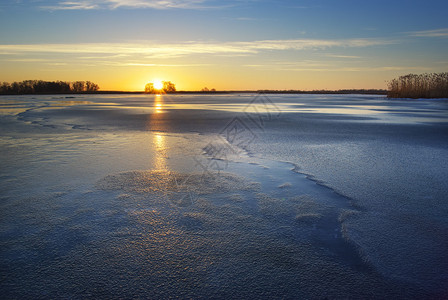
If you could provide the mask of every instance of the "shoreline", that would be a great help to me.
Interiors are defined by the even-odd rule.
[[[377,95],[387,95],[387,90],[365,89],[348,89],[346,90],[315,90],[311,91],[291,90],[241,90],[219,91],[210,91],[206,92],[200,91],[180,91],[165,93],[163,94],[174,94],[172,95],[181,94],[203,95],[236,94],[256,94],[260,93],[271,94],[338,94],[354,94]],[[112,94],[149,94],[142,91],[108,91],[104,91],[69,93],[40,93],[4,94],[0,94],[0,96],[41,95],[79,95]]]

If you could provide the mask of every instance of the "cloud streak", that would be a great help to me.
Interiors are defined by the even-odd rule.
[[[142,55],[146,57],[154,57],[165,58],[185,56],[199,54],[222,55],[253,55],[261,52],[272,51],[297,51],[309,49],[325,49],[337,47],[348,47],[353,48],[366,47],[391,44],[395,42],[389,40],[369,39],[322,40],[308,39],[300,39],[296,40],[267,40],[244,42],[223,42],[219,43],[191,42],[164,44],[154,42],[136,43],[92,43],[70,44],[36,44],[14,45],[0,45],[0,54],[60,54],[87,55],[87,54],[108,55]]]
[[[293,72],[373,72],[380,71],[378,72],[389,71],[427,71],[431,68],[420,66],[382,66],[378,67],[360,66],[361,67],[355,66],[344,66],[340,64],[331,62],[327,63],[321,63],[305,62],[301,63],[291,62],[285,62],[283,63],[270,64],[252,65],[245,65],[245,67],[263,69],[267,70],[271,70]]]
[[[324,55],[327,57],[335,58],[350,59],[357,59],[361,58],[360,56],[346,55],[329,54]]]
[[[39,8],[46,10],[87,10],[98,9],[99,5],[96,4],[91,1],[62,1],[64,2],[60,2],[56,5],[46,6],[42,6]]]
[[[84,0],[80,1],[60,1],[53,5],[48,5],[40,6],[41,9],[48,10],[79,10],[102,9],[116,9],[120,8],[139,9],[145,8],[150,9],[157,9],[161,10],[166,9],[209,9],[227,7],[236,5],[236,1],[226,1],[231,3],[225,5],[219,4],[215,4],[217,1],[203,0]]]
[[[418,37],[438,38],[447,38],[448,36],[448,28],[440,28],[442,29],[429,30],[423,31],[419,31],[409,32],[409,36]]]
[[[120,7],[133,8],[142,8],[163,9],[170,9],[174,8],[183,9],[191,9],[200,8],[204,6],[205,0],[108,0],[106,4],[111,8],[115,9]]]

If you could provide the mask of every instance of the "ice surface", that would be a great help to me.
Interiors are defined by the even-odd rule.
[[[0,98],[0,194],[1,294],[6,298],[390,298],[442,298],[447,295],[448,277],[448,205],[447,201],[448,130],[447,101],[388,100],[377,96],[341,95],[245,95],[169,96],[138,95],[134,96],[13,96]]]

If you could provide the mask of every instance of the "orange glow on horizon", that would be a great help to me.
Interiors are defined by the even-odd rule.
[[[131,68],[119,76],[111,77],[112,72],[107,74],[103,73],[89,77],[94,82],[100,85],[100,90],[144,91],[146,84],[153,83],[155,89],[159,88],[156,84],[157,81],[168,80],[175,84],[177,91],[200,91],[205,87],[214,88],[218,91],[252,90],[254,91],[262,89],[283,90],[303,90],[308,91],[324,89],[330,90],[345,89],[353,89],[386,88],[384,79],[393,78],[397,75],[392,71],[386,72],[372,72],[366,75],[362,76],[357,72],[335,72],[331,73],[315,72],[294,72],[260,71],[253,73],[252,70],[245,70],[238,72],[233,72],[233,68],[229,70],[225,69],[215,73],[214,69],[210,70],[206,69],[198,71],[193,69],[161,70],[147,71]]]

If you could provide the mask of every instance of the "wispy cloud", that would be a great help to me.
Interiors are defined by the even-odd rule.
[[[282,64],[271,64],[249,65],[244,65],[247,67],[269,70],[293,72],[370,72],[377,71],[375,72],[398,71],[427,71],[431,69],[427,67],[417,66],[392,66],[370,67],[363,66],[359,67],[356,66],[350,67],[332,63],[326,64],[300,63],[286,62]]]
[[[70,54],[86,56],[95,54],[100,55],[142,55],[146,57],[159,58],[165,58],[185,56],[199,54],[222,55],[251,55],[267,51],[298,51],[308,49],[326,49],[336,47],[365,47],[390,44],[394,42],[389,40],[367,39],[325,40],[303,39],[298,40],[267,40],[243,42],[218,42],[214,43],[198,42],[193,41],[181,43],[163,44],[155,42],[135,43],[136,44],[118,43],[62,44],[38,44],[16,45],[0,45],[0,54],[12,53],[17,54],[57,54]]]
[[[42,9],[49,10],[85,10],[98,9],[99,5],[94,3],[94,1],[62,1],[64,2],[60,2],[55,5],[43,6],[39,7]]]
[[[221,18],[225,20],[238,21],[259,21],[262,19],[250,17],[223,17]]]
[[[160,10],[165,9],[209,9],[227,7],[236,5],[237,2],[233,1],[226,1],[227,3],[223,6],[222,2],[218,5],[216,1],[208,0],[84,0],[80,1],[59,1],[52,5],[44,5],[39,7],[45,10],[78,10],[101,9],[134,8],[133,9],[141,8],[158,9]]]
[[[268,62],[260,64],[250,64],[244,65],[244,67],[255,68],[265,70],[290,71],[317,71],[330,70],[333,68],[333,64],[326,63],[321,61],[311,60],[305,60],[303,61],[278,61]]]
[[[295,39],[293,40],[267,40],[251,42],[239,43],[240,45],[245,46],[250,49],[261,50],[301,50],[305,49],[314,48],[322,49],[334,47],[364,47],[380,45],[385,45],[395,43],[395,42],[391,40],[371,39],[349,39],[335,40],[313,39]]]
[[[125,62],[109,61],[105,61],[100,63],[100,64],[104,65],[120,67],[129,67],[127,66],[135,67],[177,67],[199,67],[210,66],[210,64],[165,64],[151,63],[131,62]]]
[[[52,63],[47,63],[47,65],[54,66],[64,66],[68,65],[67,63],[59,62],[56,62]]]
[[[448,36],[448,28],[440,28],[442,29],[428,30],[422,31],[418,31],[408,32],[409,36],[418,37],[430,37],[447,38]]]
[[[47,59],[33,58],[21,58],[19,59],[7,59],[7,61],[14,62],[40,62],[38,63],[42,62],[46,62],[50,60]]]
[[[204,7],[206,0],[107,0],[109,7],[114,8],[124,7],[133,8],[144,8],[163,9],[178,8],[187,9],[200,8]]]
[[[344,55],[331,54],[327,54],[324,56],[334,58],[351,59],[357,59],[361,58],[360,56]]]

